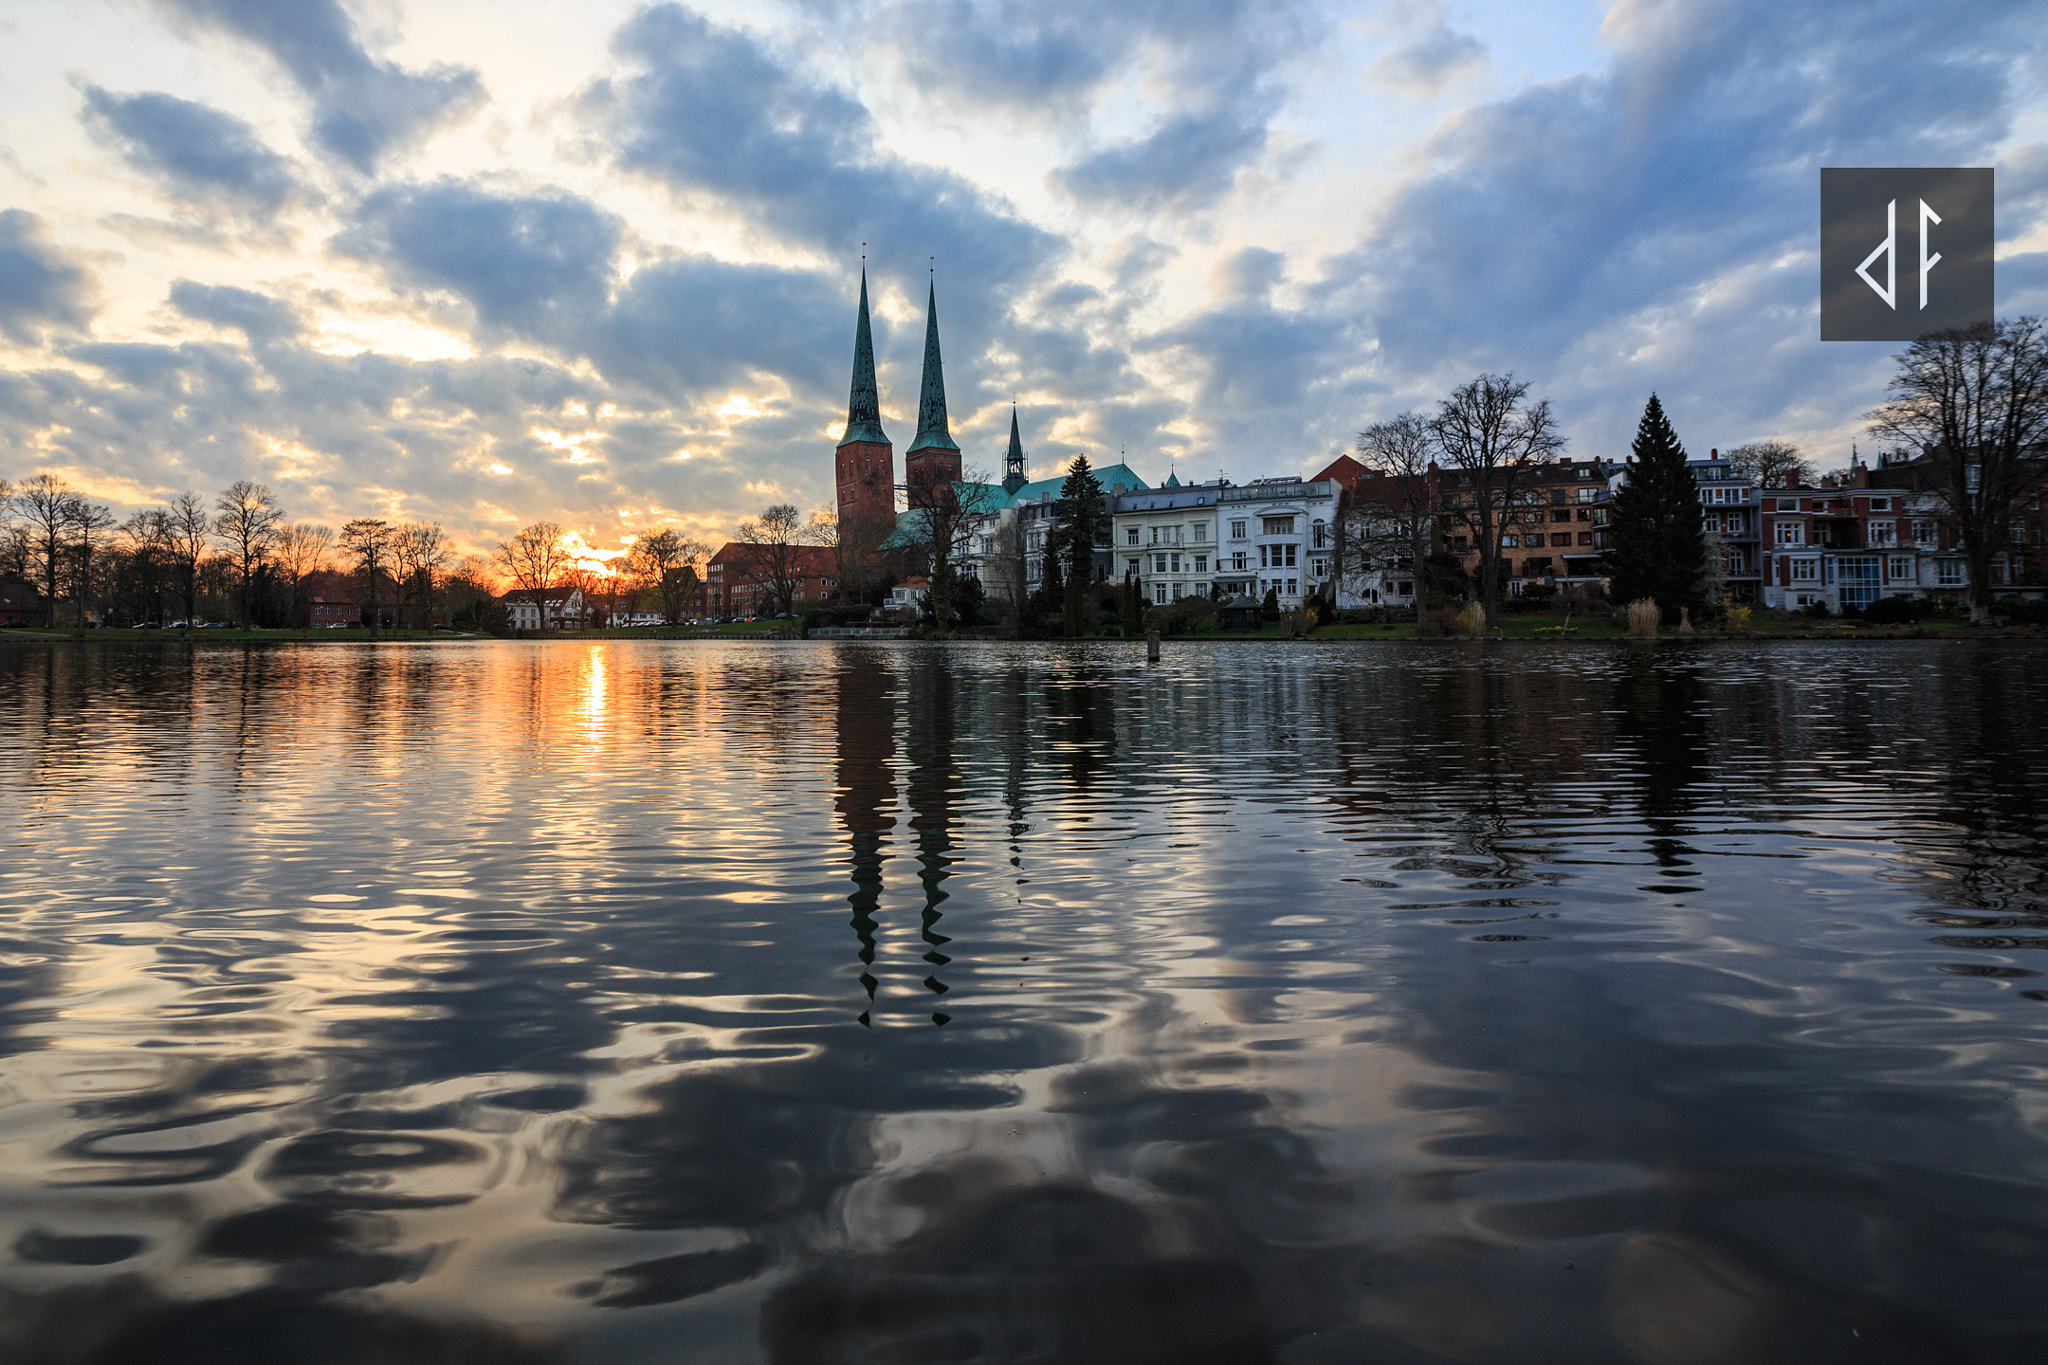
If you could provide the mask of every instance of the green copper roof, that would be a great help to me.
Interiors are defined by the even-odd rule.
[[[1013,404],[1012,426],[1005,458],[1005,475],[1002,486],[1006,494],[1013,495],[1028,482],[1025,472],[1025,459],[1020,437],[1017,413]]]
[[[1003,485],[957,482],[953,485],[959,504],[979,514],[994,515],[1018,504],[1045,500],[1057,500],[1067,475],[1063,472],[1050,478],[1023,484],[1013,490]],[[1125,493],[1150,491],[1140,476],[1126,465],[1118,464],[1093,470],[1102,486],[1106,507],[1113,496],[1112,490],[1119,488]],[[919,543],[922,530],[919,513],[913,509],[897,513],[897,528],[881,543],[882,550],[912,547]]]
[[[846,429],[840,445],[856,442],[889,443],[879,421],[879,404],[865,271],[863,266],[861,281],[851,388]]]
[[[906,454],[929,448],[954,451],[959,449],[949,433],[936,309],[934,284],[928,297],[928,317],[917,433]]]
[[[1176,488],[1180,486],[1176,473],[1170,471],[1169,478],[1163,486],[1167,488]]]

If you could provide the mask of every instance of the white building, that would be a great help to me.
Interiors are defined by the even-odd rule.
[[[1337,488],[1335,481],[1280,477],[1240,485],[1224,480],[1182,486],[1172,476],[1161,489],[1131,492],[1115,500],[1112,536],[1118,578],[1135,574],[1148,601],[1163,605],[1190,595],[1227,596],[1241,593],[1259,597],[1273,589],[1283,607],[1298,606],[1332,578]]]
[[[581,628],[585,621],[584,603],[580,589],[572,589],[565,593],[552,593],[546,596],[547,613],[546,628],[552,630]],[[515,591],[505,595],[502,602],[508,613],[512,628],[520,630],[542,630],[541,610],[528,592]]]

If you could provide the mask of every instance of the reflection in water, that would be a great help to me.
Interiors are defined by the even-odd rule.
[[[1500,1361],[2033,1360],[2048,1355],[2047,867],[2039,733],[2010,723],[2048,702],[2044,652],[2026,644],[1624,645],[1203,646],[1149,668],[1121,648],[552,643],[361,647],[21,649],[0,651],[0,757],[11,860],[0,872],[0,1360]],[[884,878],[894,838],[914,844],[916,877]]]

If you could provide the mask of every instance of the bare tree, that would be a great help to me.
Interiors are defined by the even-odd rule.
[[[2025,316],[1922,336],[1895,360],[1899,368],[1888,387],[1890,399],[1870,414],[1873,431],[1917,451],[1927,461],[1924,487],[1942,501],[1966,560],[1972,623],[1990,623],[1992,564],[1997,555],[2010,550],[2012,527],[2025,504],[2042,493],[2048,470],[2041,448],[2048,435],[2048,337],[2039,318]]]
[[[1436,448],[1429,418],[1421,412],[1410,412],[1369,425],[1358,434],[1355,451],[1370,473],[1347,490],[1337,521],[1335,562],[1339,581],[1363,578],[1406,562],[1413,575],[1415,604],[1419,616],[1428,609],[1427,559],[1433,549],[1440,492],[1433,459]]]
[[[698,564],[708,553],[707,547],[670,527],[641,533],[629,548],[628,567],[641,591],[658,603],[665,621],[670,625],[678,624],[684,613],[697,600],[702,579]]]
[[[834,578],[841,602],[871,602],[888,572],[882,546],[898,527],[893,510],[861,510],[843,518],[830,514],[821,514],[822,526],[829,529],[829,542],[834,552]]]
[[[79,498],[74,501],[67,552],[71,565],[72,593],[74,600],[74,627],[81,632],[84,627],[88,599],[93,596],[101,551],[108,547],[116,521],[108,507]]]
[[[941,476],[915,478],[904,486],[907,506],[903,529],[911,555],[920,562],[929,581],[929,599],[938,631],[948,634],[954,616],[953,599],[961,559],[968,547],[968,540],[994,511],[1001,487],[988,482],[984,472],[969,470],[958,481]]]
[[[522,528],[511,540],[498,545],[495,559],[514,582],[516,588],[526,594],[539,610],[540,630],[548,629],[548,599],[572,564],[574,559],[562,545],[563,527],[553,522],[538,522]]]
[[[241,479],[220,494],[215,503],[214,533],[228,552],[238,577],[242,627],[247,630],[253,623],[253,597],[257,567],[273,546],[284,514],[273,494],[264,485]]]
[[[1501,585],[1500,560],[1502,527],[1524,475],[1565,448],[1547,399],[1525,404],[1530,384],[1507,375],[1483,374],[1455,389],[1440,405],[1429,426],[1442,462],[1461,472],[1460,484],[1470,493],[1460,496],[1450,512],[1472,531],[1478,549],[1480,594],[1488,627],[1497,621]]]
[[[381,581],[390,571],[394,532],[389,523],[380,519],[361,518],[349,521],[343,527],[338,540],[339,549],[353,560],[356,573],[361,577],[367,601],[369,624],[373,639],[381,626]]]
[[[39,473],[24,481],[14,492],[12,502],[14,515],[27,534],[42,585],[47,624],[54,624],[61,558],[80,499],[75,490],[61,477],[47,473]]]
[[[759,517],[741,523],[736,538],[748,548],[743,571],[746,578],[766,587],[778,613],[793,613],[807,562],[806,549],[820,542],[816,523],[808,522],[794,504],[775,504],[763,510]]]
[[[334,549],[334,532],[328,526],[301,522],[282,527],[275,541],[273,551],[278,570],[288,586],[291,596],[291,610],[295,619],[304,603],[305,583],[314,574],[326,571],[330,566]]]
[[[207,563],[211,522],[204,499],[196,492],[186,491],[174,498],[163,510],[164,515],[160,527],[168,553],[170,567],[184,607],[184,628],[189,639],[193,628],[193,617],[197,614],[202,570]]]
[[[392,553],[401,619],[406,608],[410,607],[418,613],[421,628],[429,627],[433,596],[439,577],[445,570],[452,554],[446,533],[437,523],[409,523],[396,528],[392,538]]]
[[[1021,637],[1024,631],[1030,587],[1026,529],[1021,518],[1013,514],[999,520],[992,537],[991,553],[984,557],[984,563],[990,566],[995,580],[994,586],[1005,600],[1005,610],[1012,634]]]
[[[147,508],[132,515],[120,527],[121,547],[134,593],[142,610],[138,611],[160,627],[167,617],[166,599],[176,593],[177,579],[167,511],[162,508]]]
[[[1780,488],[1801,487],[1810,484],[1815,476],[1813,466],[1796,444],[1774,438],[1745,444],[1724,452],[1734,471],[1752,479],[1759,488]]]

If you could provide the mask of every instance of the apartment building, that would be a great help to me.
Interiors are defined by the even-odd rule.
[[[1298,606],[1332,580],[1338,482],[1281,477],[1236,484],[1226,479],[1184,486],[1171,476],[1162,488],[1129,493],[1114,501],[1113,538],[1119,576],[1134,574],[1148,602],[1163,605],[1190,595],[1262,597],[1271,589],[1284,607]]]
[[[1705,531],[1717,544],[1725,592],[1734,602],[1753,603],[1762,600],[1764,562],[1760,496],[1753,479],[1735,469],[1716,449],[1704,460],[1687,461],[1699,488]]]
[[[1609,546],[1612,485],[1621,467],[1596,460],[1561,459],[1524,470],[1504,502],[1497,502],[1495,519],[1507,592],[1517,596],[1534,583],[1566,587],[1600,584],[1599,560]],[[1478,508],[1471,474],[1456,470],[1439,471],[1442,513],[1441,541],[1471,574],[1479,570],[1479,553],[1466,517]]]

